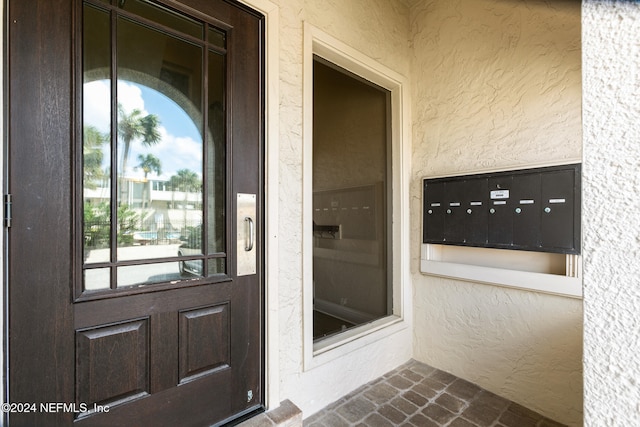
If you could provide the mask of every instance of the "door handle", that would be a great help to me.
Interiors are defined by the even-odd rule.
[[[236,250],[236,274],[239,276],[253,275],[257,273],[257,263],[256,244],[259,237],[256,233],[258,233],[256,220],[257,216],[257,211],[256,207],[257,195],[255,194],[238,193],[237,198],[236,225],[235,252]]]
[[[254,246],[255,230],[254,222],[251,217],[246,217],[244,218],[245,224],[248,223],[249,227],[248,235],[248,239],[246,239],[245,238],[245,242],[248,240],[248,243],[245,243],[245,250],[247,252],[252,250]]]

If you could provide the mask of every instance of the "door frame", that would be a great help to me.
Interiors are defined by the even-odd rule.
[[[239,0],[239,2],[265,15],[264,78],[264,122],[265,154],[264,163],[265,170],[264,183],[264,248],[265,254],[264,269],[264,351],[264,382],[265,386],[264,403],[267,411],[280,406],[279,367],[279,343],[278,304],[279,294],[277,285],[279,275],[278,244],[279,204],[278,200],[279,184],[279,7],[269,0]],[[2,348],[0,348],[1,372],[0,402],[6,403],[9,389],[8,364],[8,285],[6,266],[7,253],[6,246],[8,228],[4,227],[0,239],[3,254],[0,258],[0,275],[4,281],[0,297],[0,329],[2,333]],[[6,195],[7,159],[8,136],[6,129],[7,106],[6,97],[8,83],[6,79],[7,51],[7,19],[0,19],[0,36],[3,48],[3,60],[0,64],[0,97],[3,101],[1,107],[0,134],[3,138],[0,160],[3,169],[0,175],[0,185]],[[0,5],[0,15],[6,17],[8,0],[1,0]],[[0,425],[6,424],[6,413],[0,419]]]
[[[265,18],[264,74],[264,137],[265,141],[264,154],[264,201],[264,291],[264,375],[265,393],[264,402],[266,410],[272,410],[280,405],[279,334],[279,294],[278,290],[279,276],[279,185],[279,138],[279,6],[268,0],[237,0],[241,3],[263,14]]]
[[[266,410],[272,410],[280,405],[279,334],[279,293],[278,289],[279,277],[279,180],[279,138],[279,6],[268,0],[237,0],[265,16],[264,76],[265,108],[264,114],[265,132],[264,164],[265,170],[264,187],[264,259],[264,305],[265,318],[264,323],[264,362],[265,406]]]

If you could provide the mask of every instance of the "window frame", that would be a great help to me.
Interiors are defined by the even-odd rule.
[[[303,92],[303,124],[304,128],[303,165],[302,259],[303,277],[303,327],[304,369],[309,370],[333,360],[347,355],[357,349],[375,343],[408,327],[411,319],[410,291],[409,280],[409,211],[408,206],[410,159],[408,98],[404,95],[409,84],[403,76],[306,22],[304,27]],[[391,165],[389,174],[390,196],[388,201],[391,217],[388,222],[390,226],[389,234],[391,255],[391,294],[393,298],[392,314],[367,324],[355,327],[317,342],[313,342],[313,210],[313,67],[314,57],[328,61],[389,91],[391,95],[390,110]]]
[[[206,246],[208,239],[206,231],[201,239],[201,254],[192,256],[178,255],[167,257],[120,260],[115,255],[119,246],[116,242],[116,234],[110,228],[110,261],[86,264],[83,260],[84,243],[77,237],[74,244],[76,279],[74,283],[74,300],[78,302],[196,286],[206,283],[220,283],[231,281],[230,265],[236,261],[229,244],[231,237],[231,219],[227,218],[225,222],[223,251],[209,253]],[[203,61],[207,61],[212,52],[223,56],[224,79],[223,84],[225,92],[229,90],[227,46],[221,47],[209,41],[208,34],[213,30],[223,33],[229,38],[232,29],[214,20],[194,17],[193,13],[180,4],[169,7],[161,0],[152,0],[151,4],[202,23],[202,37],[198,38],[166,25],[129,11],[108,2],[104,4],[96,0],[85,0],[78,3],[77,14],[84,15],[84,4],[109,14],[111,56],[109,68],[109,77],[111,89],[111,128],[110,139],[111,165],[118,156],[117,115],[115,108],[118,82],[121,81],[117,63],[114,59],[117,48],[117,26],[113,23],[121,19],[196,45],[201,48]],[[84,233],[84,216],[82,212],[84,203],[83,158],[83,94],[84,86],[83,43],[75,45],[76,59],[80,65],[80,70],[74,78],[77,101],[76,114],[79,119],[76,124],[74,140],[74,157],[80,166],[74,173],[74,234],[82,237]],[[201,261],[203,273],[198,276],[148,283],[144,282],[119,286],[114,272],[121,268],[182,261],[189,260]],[[203,110],[202,136],[203,172],[201,196],[203,227],[208,221],[207,197],[211,197],[208,188],[207,163],[211,161],[207,154],[209,141],[207,136],[208,116]],[[228,155],[230,148],[225,116],[225,136],[223,142],[225,152],[223,196],[225,211],[233,205],[230,180],[231,160]],[[85,272],[104,268],[110,268],[110,287],[92,290],[85,287]],[[117,221],[118,182],[119,176],[106,177],[110,191],[110,221],[113,226],[115,215]],[[224,258],[225,272],[205,274],[207,261]],[[76,27],[76,37],[83,39],[83,24]],[[203,74],[210,68],[202,62],[201,66]],[[203,91],[208,89],[208,83],[200,82]],[[204,97],[201,103],[205,105]]]

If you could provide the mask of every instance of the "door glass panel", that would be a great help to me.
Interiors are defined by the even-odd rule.
[[[225,33],[219,30],[214,28],[210,28],[209,33],[209,40],[208,38],[209,43],[213,45],[218,47],[225,48],[226,46],[226,37]]]
[[[202,220],[202,140],[195,125],[188,115],[166,96],[148,87],[120,80],[118,88],[121,96],[126,92],[140,93],[138,100],[146,113],[136,114],[137,109],[127,113],[124,106],[119,113],[119,129],[121,133],[118,143],[121,171],[118,181],[119,194],[118,219],[118,260],[157,258],[176,256],[178,246],[186,240],[192,249],[201,248],[202,240],[194,240],[193,229],[201,226]],[[127,149],[124,135],[128,127],[136,126],[136,120],[142,120],[152,115],[157,122],[158,141],[146,146],[142,136],[129,142],[129,155],[123,156]]]
[[[225,166],[226,160],[225,114],[224,95],[225,69],[224,56],[214,52],[209,52],[208,95],[209,103],[208,128],[209,136],[208,153],[210,169],[207,174],[210,179],[208,187],[208,234],[208,253],[211,254],[223,252],[226,244],[226,228],[224,223],[225,217],[225,178],[226,170]]]
[[[161,91],[189,113],[199,130],[202,129],[201,97],[202,93],[202,47],[195,45],[184,40],[147,27],[121,17],[118,21],[117,49],[118,67],[118,79],[124,80],[135,81],[146,86],[155,87]]]
[[[96,269],[89,269],[84,271],[86,285],[85,286],[86,290],[95,290],[110,289],[110,268],[98,268]]]
[[[110,165],[110,130],[111,126],[110,79],[110,35],[109,14],[91,6],[84,5],[84,30],[83,39],[85,55],[83,57],[84,75],[83,108],[83,210],[84,214],[83,237],[85,262],[107,262],[110,258],[110,229],[111,225],[109,175]]]
[[[173,281],[181,278],[181,263],[177,261],[168,262],[119,267],[117,269],[117,287],[124,287],[141,284],[146,284]],[[197,261],[200,263],[200,271],[201,269],[201,261]]]
[[[172,11],[164,7],[142,0],[119,0],[118,5],[123,9],[173,29],[200,39],[203,34],[203,24],[194,20]]]
[[[210,259],[208,262],[208,272],[209,276],[210,276],[218,274],[222,274],[226,272],[226,258],[213,258],[215,259]]]
[[[133,285],[165,282],[224,273],[226,269],[226,152],[225,119],[226,54],[210,50],[224,46],[226,35],[217,29],[149,1],[127,0],[103,6],[105,11],[86,1],[83,7],[83,158],[83,234],[85,290],[113,289]],[[150,260],[159,260],[151,264],[132,265],[132,261]],[[141,15],[140,22],[132,14]]]
[[[161,258],[176,256],[181,237],[186,238],[190,229],[202,224],[202,139],[201,88],[202,48],[122,18],[118,23],[118,162],[118,225],[119,229],[118,260]],[[168,180],[169,190],[162,195],[151,192],[150,178]],[[164,93],[151,89],[151,85],[158,87]],[[166,199],[161,207],[157,203],[160,199]]]

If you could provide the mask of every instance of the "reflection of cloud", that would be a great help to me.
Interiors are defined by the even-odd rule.
[[[110,88],[109,81],[105,80],[95,81],[83,85],[84,97],[83,102],[84,114],[84,122],[85,126],[94,126],[101,132],[108,133],[110,128]]]
[[[145,109],[145,103],[142,97],[142,91],[138,86],[124,81],[119,80],[117,90],[118,102],[123,108],[126,113],[129,113],[135,109],[137,109],[141,111],[143,115],[148,114]]]
[[[144,146],[137,141],[132,144],[126,175],[133,177],[143,177],[144,173],[140,170],[136,171],[134,169],[138,164],[138,155],[151,153],[161,160],[163,174],[161,175],[161,179],[168,179],[180,169],[190,169],[202,177],[202,142],[189,137],[172,135],[161,125],[158,129],[162,138],[159,143],[151,147]],[[110,83],[107,79],[83,84],[84,98],[84,123],[95,127],[105,133],[109,133],[111,117],[110,106]],[[144,115],[148,114],[142,92],[138,85],[124,81],[118,81],[118,101],[127,114],[137,108]],[[162,107],[168,107],[179,108],[177,104],[166,101]],[[105,153],[105,162],[110,156]],[[161,124],[164,115],[159,116]],[[108,146],[104,146],[104,150],[109,151]],[[166,113],[171,114],[171,110]]]
[[[90,82],[83,85],[84,97],[84,118],[85,124],[94,126],[102,132],[109,133],[111,116],[110,108],[111,90],[109,80],[99,80]],[[124,81],[118,81],[118,103],[123,106],[124,110],[128,113],[137,108],[144,114],[147,114],[141,90],[138,86]]]
[[[168,133],[164,127],[160,126],[159,129],[161,136],[160,142],[152,147],[148,147],[136,144],[132,148],[131,158],[134,159],[131,169],[137,165],[137,156],[140,154],[153,154],[161,160],[163,174],[159,177],[167,180],[180,169],[188,169],[202,176],[202,143],[189,137],[177,137]],[[129,173],[133,176],[143,176],[142,172],[130,170]]]

